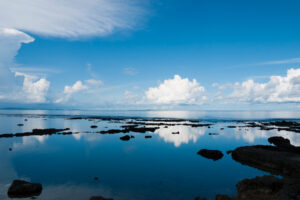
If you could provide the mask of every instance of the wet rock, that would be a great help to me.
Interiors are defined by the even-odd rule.
[[[24,119],[24,121],[28,121],[28,119]]]
[[[14,133],[16,134],[11,133],[5,134],[0,134],[0,138],[19,137],[30,136],[35,136],[48,135],[59,134],[61,132],[69,130],[69,128],[61,129],[57,129],[51,128],[49,129],[33,129],[32,132]]]
[[[9,151],[12,151],[12,148],[9,148]]]
[[[295,146],[291,145],[290,140],[288,139],[286,139],[280,136],[273,136],[275,137],[270,137],[268,140],[269,143],[275,145],[276,147],[285,149],[290,150],[296,150],[297,148]]]
[[[283,188],[283,180],[275,177],[273,176],[264,176],[262,177],[257,177],[253,179],[245,179],[241,181],[236,185],[239,199],[275,199],[276,194]]]
[[[219,133],[209,133],[209,135],[214,136],[219,135]]]
[[[130,138],[135,138],[135,136],[131,135]]]
[[[176,132],[172,132],[172,134],[180,134],[180,132],[178,131]]]
[[[226,195],[222,195],[218,194],[217,196],[216,194],[216,200],[232,200],[232,198]]]
[[[153,137],[150,135],[146,135],[145,138],[148,139]]]
[[[208,200],[205,198],[197,197],[195,198],[193,199],[195,200]]]
[[[218,150],[213,150],[203,149],[201,150],[196,154],[203,156],[201,157],[203,157],[214,160],[215,161],[221,159],[223,157],[223,153],[222,152]]]
[[[38,183],[31,183],[26,181],[20,180],[14,180],[12,184],[10,186],[7,193],[10,198],[26,198],[40,195],[42,191],[42,185]]]
[[[93,126],[91,126],[89,127],[94,129],[99,127],[95,125],[91,125]]]
[[[300,177],[300,164],[299,153],[285,149],[279,148],[275,146],[255,145],[257,146],[248,146],[242,147],[235,149],[232,153],[232,158],[237,161],[241,163],[261,170],[275,174],[290,177]]]
[[[230,154],[234,151],[231,150],[226,151],[227,154]]]
[[[118,129],[109,129],[109,130],[97,132],[97,133],[106,134],[114,134],[123,133],[127,133],[127,131],[126,130]]]
[[[111,198],[105,198],[101,196],[94,196],[89,199],[91,200],[114,200]]]
[[[130,136],[128,135],[126,135],[119,138],[124,141],[129,141],[130,140]]]
[[[245,179],[237,183],[236,187],[237,189],[237,195],[232,197],[225,195],[217,195],[216,200],[300,200],[300,187],[299,180],[284,179],[280,179],[276,177],[268,175],[269,176],[265,175],[265,176],[253,178],[254,179]]]
[[[17,126],[24,126],[24,124],[17,124]]]
[[[237,126],[227,126],[227,128],[237,128]]]

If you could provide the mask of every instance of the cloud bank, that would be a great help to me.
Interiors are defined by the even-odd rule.
[[[136,0],[73,0],[33,0],[29,1],[23,0],[14,0],[12,1],[0,1],[0,99],[4,101],[14,101],[24,103],[43,103],[47,102],[47,96],[50,85],[50,82],[44,78],[33,76],[30,74],[20,73],[16,70],[12,71],[10,69],[16,69],[15,57],[22,45],[33,42],[34,38],[27,34],[33,34],[41,36],[77,39],[83,37],[101,37],[109,35],[116,31],[124,29],[133,29],[137,25],[144,13],[140,2]],[[65,87],[63,102],[71,97],[76,93],[88,87],[99,85],[99,81],[95,80],[88,80],[84,86],[80,81],[71,88]],[[15,76],[15,72],[18,77],[23,77],[23,86]]]
[[[123,0],[124,1],[116,0],[53,0],[49,1],[43,0],[33,0],[29,1],[23,0],[15,0],[11,1],[0,1],[0,28],[11,28],[39,35],[70,38],[89,36],[105,36],[119,29],[131,29],[136,25],[137,21],[141,16],[143,12],[137,1]]]
[[[153,87],[149,88],[146,92],[146,97],[148,102],[152,104],[202,104],[203,102],[206,98],[203,94],[205,90],[205,88],[200,85],[195,78],[191,82],[190,80],[186,78],[182,78],[178,75],[175,75],[173,79],[168,79],[166,80],[161,84],[157,87]]]
[[[300,69],[294,69],[292,68],[287,71],[287,76],[271,76],[268,82],[264,83],[258,83],[250,79],[241,83],[235,83],[233,91],[227,98],[233,102],[264,103],[279,103],[300,102]]]

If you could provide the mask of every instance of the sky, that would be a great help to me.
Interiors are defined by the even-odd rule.
[[[253,0],[249,1],[219,0],[98,0],[33,0],[29,2],[24,0],[0,0],[0,107],[65,108],[120,109],[206,109],[211,110],[222,109],[300,109],[300,2],[295,0]]]

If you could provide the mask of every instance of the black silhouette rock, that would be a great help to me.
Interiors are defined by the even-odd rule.
[[[26,198],[40,195],[42,191],[42,185],[38,183],[31,183],[26,181],[20,180],[14,180],[12,184],[10,186],[7,193],[10,198]]]
[[[213,150],[203,149],[199,151],[198,152],[197,154],[202,156],[203,157],[214,160],[215,161],[221,159],[223,157],[223,153],[222,152],[218,150]]]

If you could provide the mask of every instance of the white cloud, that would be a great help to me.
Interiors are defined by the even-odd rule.
[[[138,1],[124,0],[123,1],[117,0],[48,0],[30,0],[32,1],[23,0],[4,1],[0,1],[0,27],[5,28],[7,27],[23,31],[40,35],[49,36],[73,38],[84,36],[104,36],[110,34],[114,31],[120,29],[131,29],[136,25],[137,21],[143,12],[138,3]]]
[[[59,99],[54,102],[56,103],[60,103],[69,101],[72,97],[74,95],[77,93],[84,91],[86,91],[100,87],[102,85],[102,81],[100,80],[90,79],[85,81],[85,84],[83,84],[80,80],[75,82],[72,86],[68,86],[68,85],[64,87],[64,97],[60,98]]]
[[[23,76],[24,78],[22,91],[23,91],[22,97],[23,96],[27,99],[22,99],[30,103],[45,103],[47,100],[47,94],[51,83],[44,78],[37,80],[37,77],[28,75],[23,73],[20,73],[16,72],[15,75],[18,76]]]
[[[268,82],[264,83],[257,83],[252,80],[251,79],[241,83],[236,83],[234,86],[234,90],[227,98],[236,102],[250,102],[269,103],[273,102],[277,103],[300,102],[300,69],[292,69],[294,68],[288,70],[286,76],[271,76]]]
[[[204,87],[200,86],[196,79],[190,80],[186,78],[182,79],[179,75],[175,75],[173,79],[170,79],[166,80],[161,84],[158,87],[150,88],[146,91],[146,97],[149,102],[149,103],[156,104],[201,104],[206,98],[203,94],[204,90],[205,91]]]
[[[279,60],[271,61],[259,63],[259,65],[270,65],[283,64],[287,64],[300,63],[300,58],[291,58],[293,59]]]
[[[101,80],[89,79],[90,80],[86,80],[87,85],[92,86],[98,87],[102,85],[102,81]]]
[[[127,67],[123,69],[123,72],[127,75],[133,76],[137,74],[138,73],[136,69],[132,67]]]
[[[7,93],[8,91],[12,91],[13,84],[15,80],[14,79],[14,74],[8,69],[14,65],[14,58],[17,54],[23,42],[24,43],[29,43],[34,41],[34,39],[28,35],[20,31],[13,29],[4,28],[0,28],[0,88],[0,92]]]

